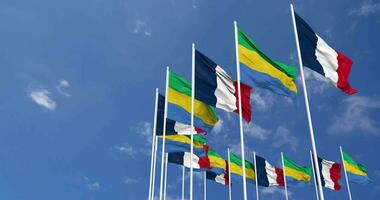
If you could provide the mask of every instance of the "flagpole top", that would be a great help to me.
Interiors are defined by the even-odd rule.
[[[156,93],[158,93],[158,88],[155,89]]]

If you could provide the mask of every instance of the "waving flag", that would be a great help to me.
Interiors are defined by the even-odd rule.
[[[241,176],[243,176],[242,169],[242,160],[238,156],[231,152],[230,153],[230,172],[231,174],[235,174]],[[255,181],[255,176],[254,165],[251,163],[247,161],[245,161],[245,166],[246,178],[252,181]]]
[[[267,160],[261,157],[256,155],[256,165],[257,175],[258,185],[266,187],[277,186],[284,186],[284,178],[283,171],[282,169],[277,167],[273,167]]]
[[[224,158],[214,151],[210,149],[208,149],[208,153],[207,154],[210,161],[212,167],[212,171],[213,171],[219,174],[227,171],[227,162]]]
[[[165,151],[168,152],[186,152],[190,150],[191,140],[191,136],[187,135],[168,135],[166,136],[165,137]],[[197,135],[194,135],[194,141],[193,145],[194,149],[194,153],[198,155],[202,155],[206,156],[205,147],[206,140],[202,137]],[[162,136],[159,137],[162,138]]]
[[[188,168],[190,168],[191,163],[192,161],[193,169],[200,170],[204,170],[209,169],[211,168],[209,160],[207,157],[208,156],[199,156],[195,154],[193,154],[192,158],[193,158],[191,162],[191,154],[190,152],[175,152],[173,153],[168,153],[168,162],[171,163],[184,166]]]
[[[341,189],[341,184],[340,186],[339,182],[341,175],[341,164],[337,163],[333,161],[329,161],[318,157],[318,161],[320,172],[322,175],[321,179],[322,183],[322,187],[323,186],[330,189],[335,190],[337,191]]]
[[[227,186],[229,185],[229,177],[227,173],[224,173],[218,174],[212,171],[206,171],[206,178],[208,179]]]
[[[207,104],[212,106],[223,110],[229,112],[234,112],[239,113],[238,108],[238,90],[237,85],[225,70],[209,58],[197,50],[196,49],[195,56],[195,98]],[[242,110],[243,118],[250,123],[251,115],[250,96],[251,90],[250,86],[244,84],[241,88],[242,97],[248,97],[248,99],[242,100]]]
[[[286,177],[287,186],[303,186],[310,183],[311,177],[311,167],[305,166],[301,166],[296,164],[296,163],[285,156],[283,156],[284,160],[284,169]]]
[[[267,89],[277,94],[287,96],[294,97],[297,92],[297,88],[295,83],[296,77],[296,67],[291,66],[274,61],[262,52],[256,45],[251,38],[249,38],[246,34],[239,30],[238,31],[238,46],[239,56],[240,62],[247,67],[242,67],[241,78],[242,82],[246,83],[250,85],[255,85],[259,87]]]
[[[362,184],[367,184],[371,181],[370,180],[368,177],[365,166],[361,164],[355,162],[347,153],[343,152],[344,166],[345,166],[349,181],[352,182]]]
[[[316,34],[310,26],[300,17],[295,13],[296,24],[302,59],[305,66],[320,74],[330,80],[334,85],[336,87],[348,94],[353,94],[357,93],[357,90],[352,88],[349,83],[348,80],[351,69],[352,61],[346,56],[340,52],[330,47],[320,36]]]

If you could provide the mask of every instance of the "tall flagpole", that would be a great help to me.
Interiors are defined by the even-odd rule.
[[[154,174],[153,176],[153,172],[154,156],[155,140],[156,130],[157,116],[158,98],[158,88],[156,88],[155,99],[154,119],[153,124],[152,141],[151,158],[150,174],[149,185],[149,195],[148,199],[152,200],[152,181]]]
[[[342,148],[340,145],[340,150],[342,161],[344,171],[345,175],[346,183],[349,196],[349,199],[352,200],[351,191],[350,192],[350,187],[349,183],[346,169],[344,161],[343,152]]]
[[[294,9],[292,4],[290,4],[291,11],[293,24],[295,38],[298,56],[299,66],[301,74],[301,77],[304,95],[306,110],[307,115],[311,141],[313,154],[313,158],[316,164],[317,162],[318,164],[317,151],[314,136],[313,128],[309,104],[308,96],[306,86],[304,75],[302,58],[301,55],[299,43],[297,29],[295,19]],[[322,190],[321,177],[319,167],[319,165],[316,165],[317,168],[316,173],[318,180],[318,185],[320,197],[321,200],[324,200],[323,189]]]
[[[164,186],[164,200],[166,200],[166,195],[167,197],[166,193],[167,189],[166,191],[167,185],[167,178],[168,162],[168,153],[165,153],[165,171]]]
[[[192,43],[192,76],[191,81],[192,85],[192,89],[191,108],[191,127],[193,131],[194,129],[194,107],[195,89],[195,45],[196,44]],[[194,134],[191,134],[191,141],[190,150],[191,148],[190,163],[190,200],[193,200],[193,150]]]
[[[313,159],[312,153],[310,150],[310,156],[312,167],[313,177],[315,189],[315,193],[316,193],[317,200],[319,200],[318,190],[316,178],[315,171],[315,167]]]
[[[206,175],[206,171],[204,171],[204,200],[207,200],[207,186],[206,183],[207,185],[206,177],[207,179]]]
[[[244,200],[247,200],[247,194],[246,177],[245,158],[244,138],[243,129],[242,109],[241,91],[240,80],[240,63],[239,59],[238,40],[237,23],[238,22],[234,21],[235,45],[236,65],[237,71],[238,94],[239,108],[239,117],[240,137],[241,148],[242,164],[243,184],[243,194]]]
[[[159,200],[162,200],[163,184],[164,173],[165,151],[165,143],[166,137],[165,139],[166,133],[166,123],[167,113],[168,95],[169,76],[169,66],[167,66],[166,71],[166,76],[165,95],[165,104],[164,111],[163,130],[162,146],[161,159],[161,165],[160,184],[160,191]]]
[[[185,180],[185,167],[183,164],[182,169],[182,200],[184,200],[184,194],[185,186],[184,188]]]
[[[286,175],[284,161],[283,152],[281,152],[281,156],[283,171],[284,185],[285,190],[285,194],[286,200],[288,200],[288,193],[287,188]]]
[[[257,172],[256,157],[256,153],[254,150],[253,155],[254,153],[254,164],[255,174],[255,178],[256,194],[256,200],[259,200],[259,194],[258,179]]]
[[[154,157],[153,172],[152,183],[152,187],[151,200],[155,199],[154,198],[155,190],[155,185],[156,169],[157,154],[157,150],[158,140],[157,136],[155,136],[155,141],[154,139],[155,144],[154,151]]]
[[[229,186],[228,184],[229,190],[229,200],[232,200],[232,195],[231,180],[231,175],[230,160],[230,150],[228,147],[227,151],[228,149],[228,177],[229,181],[228,182]]]

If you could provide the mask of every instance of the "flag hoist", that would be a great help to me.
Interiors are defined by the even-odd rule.
[[[298,56],[299,66],[301,74],[302,85],[303,87],[304,97],[308,122],[312,147],[312,148],[314,163],[318,163],[318,159],[316,145],[314,137],[313,127],[309,104],[308,96],[306,86],[304,75],[302,58],[300,48],[298,37],[297,28],[295,20],[295,16],[294,9],[292,4],[290,4],[293,26],[296,43],[297,52]],[[320,200],[324,200],[323,190],[322,187],[320,170],[318,165],[316,165],[316,173],[318,184],[319,194]]]

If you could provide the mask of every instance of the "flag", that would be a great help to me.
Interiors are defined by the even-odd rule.
[[[191,153],[189,152],[176,152],[172,153],[168,153],[168,162],[171,163],[184,166],[188,168],[190,168],[191,162]],[[208,156],[199,156],[195,154],[193,154],[192,161],[193,169],[198,170],[204,170],[209,169],[211,168],[209,160],[207,157]]]
[[[191,83],[186,80],[178,75],[170,71],[169,76],[168,101],[169,104],[168,107],[169,118],[179,121],[183,123],[190,124],[191,116],[188,114],[191,113],[191,96],[192,91],[191,87]],[[219,120],[212,107],[196,99],[194,101],[194,122],[195,126],[209,132],[212,128]]]
[[[285,156],[283,156],[284,162],[284,169],[286,177],[287,186],[303,186],[310,183],[311,177],[311,167],[305,166],[301,166],[296,164],[296,163]]]
[[[165,152],[186,152],[190,150],[191,146],[191,136],[189,135],[169,135],[165,136]],[[206,140],[202,137],[197,135],[194,135],[193,147],[194,153],[198,155],[202,155],[206,156],[205,147]],[[161,139],[164,136],[160,136]]]
[[[341,164],[337,163],[333,161],[329,161],[318,157],[318,161],[320,172],[322,176],[321,179],[322,183],[322,187],[323,186],[330,189],[335,190],[337,191],[341,189],[341,184],[340,186],[339,182],[341,175]]]
[[[347,153],[343,152],[343,156],[344,164],[348,177],[349,181],[352,182],[362,184],[367,184],[371,181],[370,180],[367,174],[365,166],[361,164],[355,162]]]
[[[240,158],[234,154],[235,153],[230,152],[230,172],[231,174],[235,174],[241,176],[243,176],[242,169],[242,162],[241,158]],[[251,163],[247,161],[245,161],[245,166],[246,178],[251,181],[251,182],[255,180],[255,176],[254,165]]]
[[[228,173],[224,173],[218,174],[212,171],[206,171],[206,178],[208,179],[224,185],[229,185],[229,178]]]
[[[259,87],[267,89],[275,93],[280,95],[289,96],[294,98],[297,92],[296,79],[296,67],[291,66],[274,61],[262,52],[256,45],[251,38],[249,38],[246,34],[239,30],[238,31],[238,49],[240,62],[246,66],[241,69],[241,81],[250,85],[255,85]]]
[[[197,134],[204,133],[205,131],[201,129],[196,127],[192,130],[191,126],[168,118],[166,120],[166,134],[164,135],[184,135]],[[157,112],[157,116],[156,135],[158,136],[162,136],[163,134],[163,126],[164,116],[165,98],[163,95],[159,94]]]
[[[282,169],[277,167],[273,167],[267,160],[261,157],[256,155],[256,163],[257,177],[258,185],[266,187],[277,186],[284,186],[284,176],[283,171]]]
[[[210,161],[211,167],[212,167],[212,171],[217,173],[219,174],[227,171],[228,166],[227,165],[227,161],[221,156],[217,153],[211,149],[208,149],[208,153],[207,154]]]
[[[239,103],[238,98],[238,90],[237,85],[230,76],[224,69],[209,58],[197,50],[195,52],[195,98],[207,104],[212,106],[223,110],[229,112],[234,112],[239,113],[238,106]],[[251,87],[247,85],[241,88],[242,96],[249,98],[242,102],[242,110],[243,118],[249,123],[251,119],[251,110],[250,99]]]
[[[344,92],[348,94],[353,94],[357,93],[357,90],[352,88],[349,83],[348,80],[350,74],[352,62],[349,58],[340,52],[330,47],[320,36],[316,34],[310,26],[300,17],[294,12],[297,29],[299,43],[301,52],[301,56],[303,61],[303,65],[309,68],[325,77],[338,88]]]

